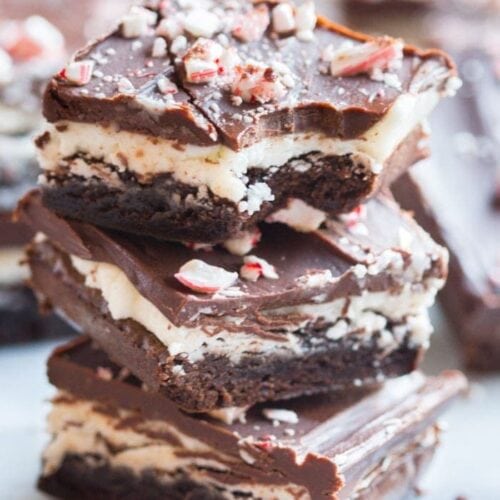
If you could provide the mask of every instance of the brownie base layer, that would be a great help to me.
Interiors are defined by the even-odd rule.
[[[67,455],[59,469],[53,475],[40,477],[38,484],[39,489],[57,498],[80,500],[101,500],[126,499],[133,500],[139,498],[151,500],[221,500],[225,498],[222,494],[187,479],[178,479],[170,483],[161,482],[152,470],[140,475],[134,474],[131,470],[124,468],[114,468],[105,462],[100,461],[98,456]]]
[[[46,183],[43,189],[43,201],[46,206],[62,216],[129,233],[152,236],[158,239],[212,243],[218,243],[238,235],[287,205],[289,199],[296,198],[331,215],[348,212],[371,197],[383,187],[387,187],[412,164],[426,156],[428,152],[418,145],[424,135],[420,127],[407,137],[387,162],[381,174],[377,176],[365,165],[355,162],[351,155],[337,156],[322,156],[318,153],[312,153],[290,160],[286,165],[269,169],[253,168],[248,173],[249,185],[260,183],[267,184],[275,200],[263,202],[259,210],[251,214],[239,211],[237,204],[209,193],[203,198],[198,198],[198,188],[175,181],[171,174],[156,175],[150,182],[141,181],[131,173],[121,172],[112,164],[101,167],[120,181],[110,183],[97,177],[85,178],[63,171],[46,172]]]
[[[55,338],[73,335],[74,331],[67,324],[54,314],[44,316],[39,314],[37,302],[32,292],[28,288],[21,286],[8,288],[0,288],[0,346],[9,344],[27,342]]]
[[[169,482],[161,481],[155,471],[150,470],[138,475],[126,468],[112,467],[97,455],[66,455],[60,467],[52,475],[39,477],[38,488],[44,492],[61,499],[84,500],[134,500],[141,497],[150,500],[223,500],[229,497],[221,492],[182,477]],[[376,478],[371,481],[368,486],[357,494],[355,498],[366,500],[377,498],[406,498],[416,491],[417,482],[434,455],[436,447],[429,447],[422,449],[417,447],[408,452],[398,463],[387,470],[380,470]],[[255,498],[242,493],[241,496],[233,493],[233,498]]]
[[[360,344],[360,338],[352,334],[339,340],[325,340],[321,349],[313,349],[315,331],[303,331],[304,338],[311,339],[311,353],[302,357],[244,356],[236,366],[227,357],[208,355],[194,365],[181,355],[171,356],[166,346],[139,324],[131,320],[113,321],[99,292],[85,286],[82,278],[71,266],[67,258],[47,244],[31,247],[29,256],[33,285],[43,302],[53,304],[56,309],[90,335],[115,362],[127,367],[152,390],[161,392],[183,409],[190,412],[204,412],[223,407],[239,407],[252,405],[258,402],[288,398],[308,393],[312,394],[329,390],[342,390],[361,385],[375,385],[386,378],[400,376],[416,369],[423,353],[423,349],[410,347],[406,341],[389,353],[378,347],[376,337],[369,343]],[[182,376],[174,375],[180,369]]]

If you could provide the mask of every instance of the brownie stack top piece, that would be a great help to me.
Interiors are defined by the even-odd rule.
[[[83,49],[50,84],[45,95],[44,114],[50,124],[38,141],[41,163],[45,170],[44,199],[59,214],[131,233],[144,234],[167,240],[219,242],[235,236],[298,199],[330,215],[352,210],[425,155],[423,122],[442,96],[455,92],[458,82],[452,62],[440,51],[420,51],[393,38],[368,38],[316,16],[313,3],[306,3],[290,15],[291,5],[260,2],[209,1],[199,5],[188,2],[170,2],[150,9],[134,8],[116,31]]]

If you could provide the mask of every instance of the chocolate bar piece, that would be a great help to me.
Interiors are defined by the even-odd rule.
[[[206,411],[222,407],[250,406],[256,402],[333,389],[378,383],[385,378],[412,372],[426,347],[431,330],[426,311],[446,278],[447,252],[432,241],[390,198],[375,199],[345,220],[331,219],[321,231],[305,235],[280,224],[263,225],[261,240],[249,256],[240,257],[218,247],[201,249],[113,232],[58,217],[42,205],[39,192],[33,192],[20,204],[19,217],[48,238],[38,237],[28,253],[33,285],[37,293],[98,341],[112,359],[128,368],[154,390],[163,392],[186,411]]]
[[[205,499],[246,498],[314,499],[325,498],[402,498],[414,486],[420,474],[430,460],[439,441],[438,417],[466,387],[464,376],[457,372],[447,372],[438,377],[428,378],[416,373],[385,383],[380,389],[372,391],[360,390],[348,394],[313,396],[252,408],[235,423],[224,423],[209,417],[194,417],[182,413],[164,396],[147,391],[128,371],[112,363],[102,351],[95,349],[87,339],[82,338],[57,350],[48,362],[49,379],[60,390],[54,399],[48,420],[52,439],[44,454],[42,475],[38,483],[42,490],[61,498],[201,498]]]
[[[460,57],[464,78],[464,88],[453,102],[448,102],[433,122],[434,138],[434,158],[431,165],[419,165],[406,177],[396,184],[395,193],[403,206],[414,211],[419,222],[438,240],[450,249],[451,256],[449,281],[440,298],[463,344],[465,360],[470,367],[478,369],[500,369],[500,213],[496,201],[499,195],[500,177],[497,170],[500,163],[500,147],[495,135],[500,119],[497,107],[491,104],[499,101],[500,93],[498,85],[494,78],[489,57],[476,51],[469,51]]]
[[[167,240],[216,243],[232,238],[296,199],[331,215],[352,210],[426,154],[419,144],[424,135],[421,124],[443,95],[452,94],[460,82],[450,61],[441,51],[420,51],[392,38],[369,38],[317,17],[312,2],[294,9],[289,2],[225,2],[221,0],[198,4],[172,1],[151,9],[135,8],[124,17],[118,30],[83,50],[50,84],[45,95],[44,114],[50,124],[38,141],[44,176],[44,201],[58,214],[105,227]]]

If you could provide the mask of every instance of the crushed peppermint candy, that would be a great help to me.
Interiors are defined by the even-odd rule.
[[[180,36],[175,37],[171,43],[170,47],[170,51],[175,55],[178,55],[186,51],[188,44],[187,38],[182,35],[178,35]]]
[[[165,77],[160,77],[157,82],[157,84],[158,88],[163,95],[172,95],[177,93],[178,89],[177,85]]]
[[[273,9],[272,13],[273,29],[276,33],[281,34],[285,34],[293,32],[296,28],[296,23],[294,9],[290,3],[284,2],[279,4]]]
[[[120,93],[126,94],[130,94],[134,93],[136,89],[130,80],[124,77],[121,77],[118,82],[117,86]]]
[[[59,72],[58,76],[63,79],[75,85],[81,86],[85,85],[90,82],[94,70],[95,62],[87,59],[88,60],[72,61],[64,68]]]
[[[184,27],[180,19],[173,17],[169,17],[169,18],[161,20],[156,29],[156,35],[167,38],[169,40],[173,40],[182,35],[184,31]]]
[[[253,229],[255,230],[250,231],[246,231],[238,236],[225,241],[223,245],[229,252],[235,255],[243,256],[249,253],[260,242],[262,234],[258,228]]]
[[[331,46],[328,46],[323,53],[323,59],[330,63],[330,72],[332,76],[346,77],[364,73],[370,74],[375,70],[385,71],[399,67],[403,58],[403,41],[387,37],[380,37],[364,43],[356,45],[350,42],[342,44],[339,48],[335,49]]]
[[[152,57],[155,58],[163,58],[167,56],[167,43],[164,38],[160,37],[156,37],[154,41],[152,49]]]
[[[128,14],[123,17],[121,23],[121,27],[122,35],[126,38],[136,38],[147,34],[150,27],[156,24],[158,16],[155,12],[145,8],[137,6],[133,6]]]
[[[0,44],[3,50],[7,52],[13,60],[20,61],[27,61],[35,59],[55,59],[63,55],[64,47],[64,38],[60,31],[44,17],[33,15],[22,21],[10,21],[2,23],[0,27]]]
[[[287,88],[275,69],[257,62],[251,62],[244,65],[237,66],[235,79],[232,83],[232,94],[241,98],[244,102],[265,104],[266,103],[279,100],[287,94]]]
[[[103,380],[107,381],[111,381],[113,378],[113,373],[110,368],[98,366],[96,370],[97,377]]]
[[[270,24],[270,18],[269,9],[265,3],[257,6],[245,14],[237,16],[234,22],[232,30],[232,35],[236,38],[244,42],[248,42],[257,41],[261,39]]]
[[[175,275],[176,279],[185,286],[196,292],[210,294],[231,287],[238,279],[238,274],[229,272],[222,268],[210,265],[198,259],[193,259],[182,266]]]
[[[369,234],[368,227],[362,221],[366,219],[367,215],[367,210],[366,205],[360,205],[350,212],[346,214],[342,214],[338,216],[339,220],[343,223],[345,227],[351,234],[361,236],[366,236]]]
[[[285,423],[291,424],[295,424],[299,423],[299,418],[296,412],[291,410],[283,409],[263,409],[263,416],[269,420]]]
[[[312,41],[314,38],[314,31],[317,22],[317,18],[314,1],[308,1],[297,7],[295,15],[296,21],[296,37],[302,41]]]
[[[186,53],[183,58],[187,81],[191,83],[207,83],[213,81],[219,77],[228,76],[232,74],[236,65],[239,63],[239,58],[234,48],[226,49],[217,42],[204,38],[199,38],[191,48]]]
[[[184,27],[187,32],[196,37],[212,38],[217,33],[221,27],[221,23],[219,18],[216,14],[204,9],[193,9],[188,13],[184,19]]]
[[[255,282],[261,277],[269,279],[279,279],[279,276],[276,271],[275,267],[270,264],[265,260],[255,256],[251,255],[244,258],[244,264],[240,270],[240,275],[244,280]]]

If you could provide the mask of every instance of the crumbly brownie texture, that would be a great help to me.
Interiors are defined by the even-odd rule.
[[[500,98],[489,56],[475,51],[463,53],[459,60],[464,66],[473,64],[482,69],[482,78],[464,79],[464,90],[454,102],[448,102],[432,123],[435,132],[434,157],[431,164],[419,166],[395,185],[395,193],[403,206],[415,212],[417,219],[436,239],[450,249],[450,274],[448,283],[440,297],[463,346],[464,357],[469,367],[480,370],[500,370],[500,245],[498,236],[500,232],[500,213],[498,202],[500,198],[500,175],[497,168],[500,163],[500,151],[494,144],[494,117],[497,110],[489,104]],[[490,143],[490,148],[482,149]]]
[[[92,498],[131,498],[130,491],[148,491],[153,499],[170,494],[186,495],[190,498],[269,498],[274,495],[280,498],[365,498],[392,493],[401,496],[416,483],[418,473],[431,456],[438,441],[439,431],[435,423],[437,417],[466,386],[462,374],[450,372],[429,380],[418,373],[389,382],[376,391],[354,391],[347,395],[311,396],[248,410],[245,423],[222,424],[208,417],[192,417],[182,413],[167,398],[141,389],[140,383],[125,370],[111,363],[104,353],[92,347],[87,339],[81,338],[72,344],[59,349],[48,362],[49,380],[60,389],[48,420],[53,439],[44,452],[44,469],[39,484],[44,490],[61,497]]]
[[[426,312],[446,275],[446,252],[439,247],[387,198],[373,200],[368,204],[364,218],[352,226],[338,220],[329,221],[329,229],[309,235],[300,234],[281,225],[263,227],[262,239],[254,253],[273,269],[275,279],[263,277],[253,282],[245,278],[242,258],[217,248],[208,251],[188,249],[178,244],[128,237],[80,223],[63,220],[42,206],[39,193],[33,193],[22,202],[19,216],[50,237],[48,241],[36,240],[29,253],[33,284],[39,295],[94,337],[113,359],[129,368],[155,390],[164,391],[187,411],[202,411],[220,407],[249,405],[259,401],[328,388],[367,384],[410,371],[415,367],[432,331]],[[241,276],[231,287],[208,293],[196,293],[174,279],[179,268],[194,258],[215,265],[211,272],[217,274],[221,269],[240,271]],[[364,235],[356,236],[350,232],[354,227],[363,228]]]
[[[297,27],[297,33],[277,33],[281,9],[294,11],[288,4],[219,1],[203,7],[179,7],[176,1],[150,10],[134,9],[115,32],[80,52],[64,71],[49,84],[43,111],[51,124],[38,142],[42,166],[45,170],[46,202],[62,215],[127,232],[152,235],[160,239],[187,239],[205,242],[226,240],[251,223],[262,220],[294,196],[331,215],[347,211],[367,199],[425,153],[418,146],[422,133],[419,127],[443,94],[452,93],[458,82],[451,62],[440,52],[421,52],[396,40],[367,38],[317,17],[313,10],[295,15],[310,19],[307,35]],[[341,46],[360,49],[365,58],[348,75],[330,68]],[[259,35],[241,33],[235,28],[252,22],[255,15],[265,23]],[[210,59],[214,53],[220,72],[208,82],[205,71],[194,72],[194,66],[217,64]],[[388,56],[376,68],[367,63],[373,49]],[[253,81],[262,69],[264,81]],[[195,21],[206,17],[208,25]]]
[[[70,168],[66,167],[54,172],[46,172],[43,201],[59,214],[102,226],[133,233],[171,240],[210,243],[218,243],[242,232],[251,230],[256,224],[280,209],[286,207],[290,198],[300,199],[329,213],[349,212],[383,186],[387,186],[406,170],[405,166],[425,157],[426,151],[421,142],[426,137],[420,128],[409,136],[388,161],[381,175],[377,176],[361,162],[357,163],[350,155],[340,156],[325,156],[319,153],[312,153],[293,159],[285,166],[274,169],[250,169],[248,173],[249,183],[253,185],[267,184],[275,197],[272,201],[264,201],[258,210],[252,213],[240,211],[234,202],[208,193],[201,198],[197,188],[176,181],[170,173],[157,175],[149,182],[142,182],[136,175],[119,171],[116,166],[108,165],[104,166],[115,179],[111,184],[96,176],[84,177],[72,174]]]

